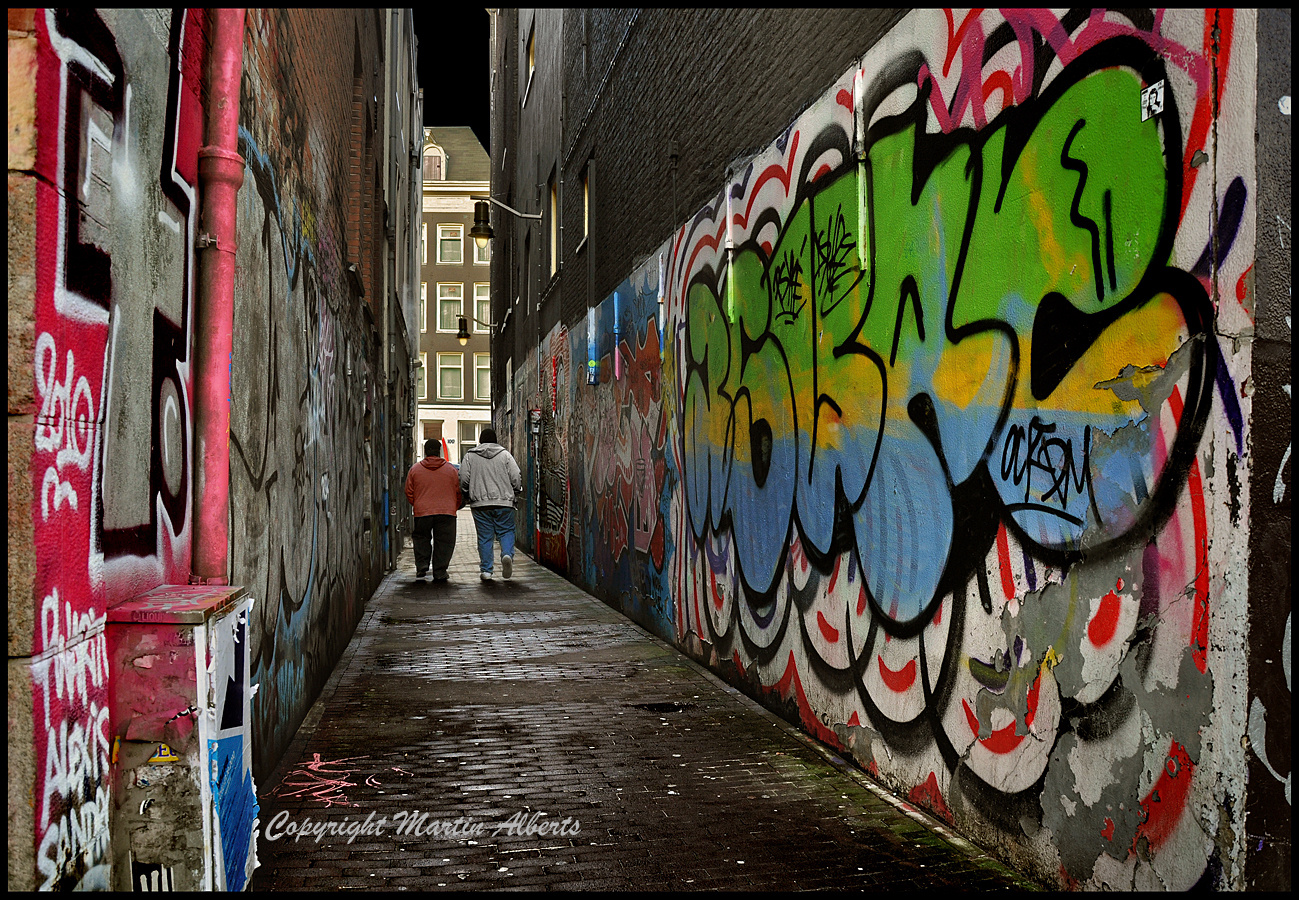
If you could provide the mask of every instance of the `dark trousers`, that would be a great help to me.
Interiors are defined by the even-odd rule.
[[[414,517],[413,543],[417,575],[422,575],[428,571],[435,580],[448,578],[447,567],[453,555],[458,520],[455,515],[430,515]]]

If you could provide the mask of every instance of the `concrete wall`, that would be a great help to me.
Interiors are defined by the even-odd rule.
[[[203,378],[194,361],[199,148],[203,141],[208,16],[203,10],[85,10],[9,11],[9,782],[9,886],[44,888],[108,886],[111,741],[105,613],[111,605],[162,584],[190,581],[196,471],[193,396]],[[347,643],[368,596],[399,548],[389,531],[387,465],[405,466],[399,427],[411,410],[409,353],[401,306],[410,304],[410,272],[392,269],[383,216],[413,215],[409,178],[386,205],[383,198],[385,12],[369,11],[250,11],[246,23],[238,150],[247,162],[239,209],[231,420],[231,582],[246,586],[256,601],[251,623],[253,737],[258,775],[273,766]]]
[[[530,468],[539,557],[838,748],[886,784],[1048,883],[1091,888],[1289,887],[1289,871],[1255,865],[1262,849],[1289,858],[1288,764],[1289,744],[1268,721],[1268,774],[1246,736],[1259,648],[1272,673],[1265,711],[1289,704],[1289,609],[1251,592],[1255,423],[1289,452],[1288,399],[1254,410],[1254,333],[1261,308],[1253,272],[1262,235],[1255,156],[1259,44],[1265,40],[1253,10],[1097,14],[911,12],[753,150],[726,141],[727,166],[710,165],[711,195],[647,243],[639,234],[665,211],[662,191],[599,199],[639,213],[635,228],[602,208],[590,239],[601,261],[631,258],[618,281],[590,275],[599,291],[511,361],[512,442]],[[747,119],[767,72],[720,84],[687,68],[707,98],[685,99],[678,116]],[[654,134],[645,125],[633,141],[591,137],[601,172],[627,173]],[[644,94],[605,99],[594,114],[606,129],[631,128]],[[1288,537],[1288,460],[1267,469]],[[1269,823],[1247,837],[1244,811],[1266,793]],[[624,69],[655,50],[629,29]],[[781,51],[796,61],[815,49],[797,28]],[[539,442],[519,418],[528,407],[542,410]],[[1277,159],[1288,177],[1288,118]]]

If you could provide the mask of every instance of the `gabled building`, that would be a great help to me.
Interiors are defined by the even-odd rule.
[[[470,127],[425,127],[422,154],[423,190],[420,255],[419,362],[414,386],[418,411],[413,444],[415,457],[423,456],[423,442],[429,438],[445,440],[447,459],[458,464],[464,452],[477,445],[480,431],[491,423],[490,340],[491,336],[489,247],[480,249],[469,235],[473,222],[474,196],[485,196],[489,191],[490,159]]]

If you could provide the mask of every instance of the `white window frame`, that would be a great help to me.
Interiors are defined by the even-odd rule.
[[[427,365],[427,352],[420,352],[421,370],[424,377],[423,392],[417,392],[418,399],[428,399],[428,395],[429,373]]]
[[[452,265],[464,265],[464,225],[460,223],[438,223],[437,228],[437,237],[436,260],[437,264]],[[458,260],[449,260],[443,259],[443,229],[455,232],[454,240],[459,244],[460,253]]]
[[[437,357],[437,392],[438,399],[449,400],[464,400],[464,386],[463,382],[464,368],[464,353],[438,352]],[[459,395],[453,396],[443,393],[443,385],[441,377],[442,371],[450,369],[458,369],[461,376],[461,387]],[[456,361],[450,364],[451,359]]]
[[[421,265],[427,265],[427,249],[428,245],[427,236],[427,223],[421,223]]]
[[[490,333],[490,283],[474,283],[474,315],[473,332],[483,334]],[[478,314],[484,311],[479,308],[479,300],[486,300],[488,316]],[[480,289],[482,289],[482,294],[480,297]]]
[[[490,401],[491,397],[491,381],[490,377],[491,367],[491,356],[490,352],[474,352],[475,394],[475,399],[481,401]],[[484,395],[478,391],[479,383],[478,379],[479,373],[484,370],[487,372],[488,381],[487,386],[487,390]]]
[[[420,329],[421,333],[427,333],[427,282],[421,282],[420,289]]]
[[[444,327],[442,320],[442,307],[444,300],[450,301],[458,298],[450,297],[444,297],[443,288],[458,288],[460,293],[458,311],[455,316],[464,315],[464,284],[459,282],[438,282],[437,287],[437,325],[436,330],[440,333],[458,333],[458,320],[449,327]]]

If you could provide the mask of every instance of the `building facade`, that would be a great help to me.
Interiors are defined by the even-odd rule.
[[[444,441],[448,460],[457,464],[478,442],[479,434],[491,421],[491,384],[490,247],[480,248],[468,234],[473,224],[474,198],[488,194],[490,165],[487,153],[469,127],[423,128],[422,168],[423,186],[420,253],[419,364],[415,380],[418,413],[413,450],[417,458],[423,456],[423,442],[429,438]],[[463,324],[467,341],[458,339]]]
[[[86,10],[9,10],[9,217],[8,886],[15,889],[120,888],[134,884],[138,866],[163,886],[240,888],[251,863],[257,780],[273,769],[347,645],[370,595],[403,547],[401,484],[411,453],[422,127],[409,10]],[[163,627],[156,611],[115,615],[161,587],[175,597],[244,592],[244,606],[210,669],[182,628]],[[207,683],[213,692],[188,706],[163,688]],[[168,828],[122,830],[120,816],[146,814]],[[127,779],[123,761],[137,758],[153,775]],[[117,625],[129,626],[137,653],[125,656]],[[147,788],[150,803],[128,807],[125,791]]]
[[[492,289],[495,426],[527,473],[519,542],[541,561],[663,637],[1021,870],[1063,888],[1290,888],[1290,20],[1288,11],[1098,10],[494,10],[492,25]]]

